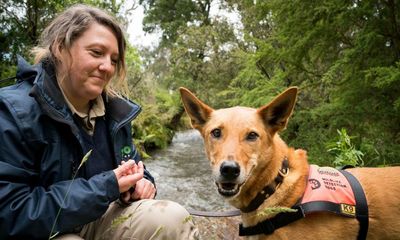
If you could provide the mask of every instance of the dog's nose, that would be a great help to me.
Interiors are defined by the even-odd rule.
[[[225,161],[221,164],[220,168],[220,172],[222,176],[223,176],[225,180],[233,180],[237,178],[239,176],[240,172],[240,167],[237,162],[233,161]]]

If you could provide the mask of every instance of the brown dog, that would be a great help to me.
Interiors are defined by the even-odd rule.
[[[256,109],[244,107],[237,107],[215,110],[205,104],[188,90],[184,88],[179,88],[185,109],[191,120],[192,126],[199,131],[204,139],[206,154],[211,164],[213,177],[219,192],[230,204],[242,211],[242,219],[244,227],[254,226],[258,223],[275,216],[276,213],[265,214],[265,209],[272,209],[278,207],[292,207],[302,198],[308,181],[309,167],[305,151],[289,148],[277,133],[284,129],[293,110],[297,95],[297,88],[293,87],[283,92],[267,105]],[[369,215],[369,224],[367,239],[400,239],[400,167],[386,167],[384,168],[357,168],[346,170],[353,174],[362,186],[368,203]],[[344,217],[330,212],[316,212],[278,229],[269,235],[260,234],[249,238],[258,239],[357,239],[360,225],[356,218]],[[256,205],[256,209],[248,208],[261,193],[265,195],[261,202]],[[264,194],[263,190],[271,184],[274,188],[270,196]],[[282,173],[283,159],[287,159],[288,165],[286,171]],[[275,184],[277,176],[281,178],[279,182]]]

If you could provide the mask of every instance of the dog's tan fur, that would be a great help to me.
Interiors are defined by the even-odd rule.
[[[201,101],[187,89],[181,87],[180,92],[185,109],[191,120],[192,126],[199,130],[204,140],[207,157],[210,161],[215,181],[220,181],[221,177],[220,168],[224,161],[236,162],[240,168],[240,174],[234,182],[241,186],[236,194],[232,196],[225,196],[228,202],[238,209],[242,209],[249,205],[250,201],[267,185],[271,183],[277,175],[285,155],[289,161],[289,173],[278,187],[273,195],[266,199],[257,210],[249,213],[242,213],[243,226],[252,226],[265,219],[274,216],[262,214],[264,209],[271,207],[291,207],[300,199],[305,190],[308,174],[308,165],[306,151],[289,148],[277,133],[284,129],[293,110],[297,95],[297,88],[290,88],[278,96],[267,105],[257,109],[242,107],[237,107],[215,110]],[[387,167],[383,168],[357,168],[348,170],[359,180],[363,187],[369,206],[369,228],[367,239],[400,239],[400,167]],[[354,218],[348,218],[329,213],[315,213],[277,230],[271,235],[260,235],[249,237],[250,239],[356,239],[359,228],[359,222]],[[220,136],[213,135],[215,128],[219,130]],[[252,132],[258,135],[254,140]]]

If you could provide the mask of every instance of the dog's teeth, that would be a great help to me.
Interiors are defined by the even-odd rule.
[[[238,184],[230,183],[217,183],[218,191],[221,195],[228,197],[233,196],[237,193],[238,193],[239,189],[239,185]]]
[[[226,184],[222,184],[222,188],[225,190],[232,190],[238,185],[231,183],[224,183]]]

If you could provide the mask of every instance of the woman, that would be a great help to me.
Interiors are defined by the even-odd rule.
[[[99,9],[83,5],[76,5],[61,13],[43,32],[39,46],[35,50],[37,64],[32,66],[19,57],[16,84],[0,90],[0,239],[45,239],[55,235],[59,239],[158,239],[189,239],[195,237],[196,231],[186,210],[174,202],[153,199],[156,191],[153,178],[140,161],[139,155],[132,143],[130,122],[141,112],[139,106],[121,97],[116,90],[125,87],[125,40],[120,26],[111,16]]]

